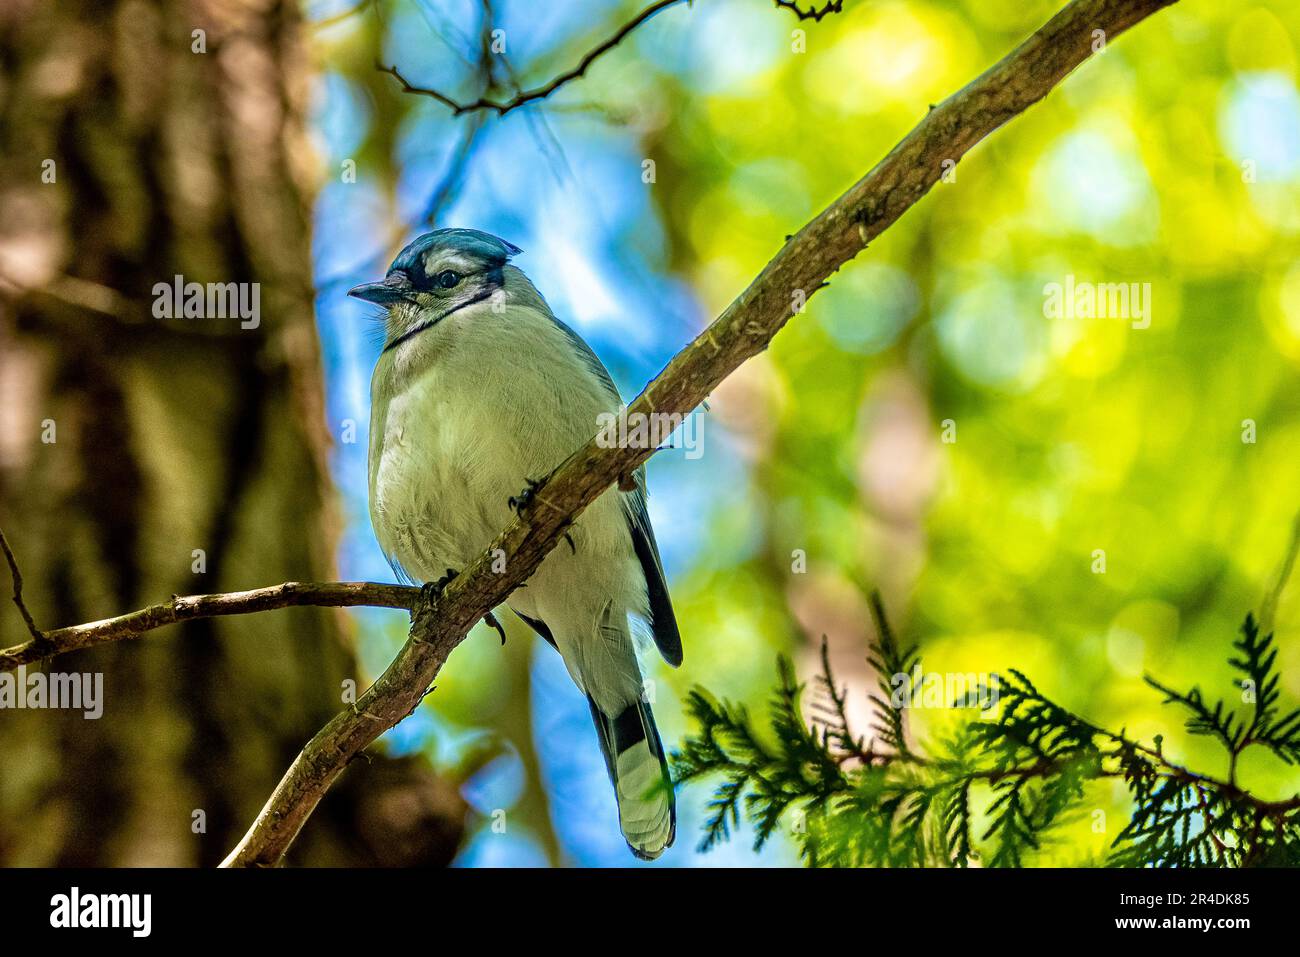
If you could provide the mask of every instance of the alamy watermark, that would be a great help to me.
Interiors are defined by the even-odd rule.
[[[1047,319],[1079,319],[1110,318],[1130,321],[1133,329],[1146,329],[1150,327],[1152,290],[1151,283],[1099,283],[1087,281],[1076,281],[1074,274],[1067,274],[1064,283],[1050,282],[1043,287],[1044,302],[1043,311]]]
[[[634,448],[641,449],[680,448],[685,450],[685,459],[697,459],[702,456],[703,418],[697,411],[689,414],[675,413],[629,413],[625,409],[618,413],[602,413],[597,416],[597,445],[603,448]],[[675,432],[679,439],[673,441]]]
[[[38,671],[29,675],[25,666],[21,665],[13,672],[0,673],[0,710],[52,709],[59,710],[82,710],[85,719],[98,720],[103,714],[103,673],[46,673]]]
[[[129,929],[135,938],[149,937],[151,933],[152,895],[147,893],[83,893],[79,887],[73,886],[67,894],[55,894],[50,901],[51,911],[49,921],[51,927],[57,929]]]
[[[974,708],[980,711],[988,711],[996,706],[1000,698],[1000,677],[996,674],[945,672],[924,672],[918,662],[911,673],[898,673],[890,677],[891,705],[896,708],[920,708],[933,709],[956,708]]]
[[[178,273],[172,283],[158,282],[153,287],[153,317],[161,319],[215,319],[238,318],[242,329],[256,329],[260,324],[260,283],[209,283],[187,282]]]

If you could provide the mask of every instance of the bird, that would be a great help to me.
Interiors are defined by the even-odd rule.
[[[347,295],[381,307],[385,340],[372,377],[369,446],[369,511],[376,538],[399,580],[440,588],[484,551],[546,476],[597,433],[599,421],[623,406],[616,384],[591,347],[553,312],[531,280],[511,261],[522,249],[477,228],[438,228],[413,240],[396,256],[383,280],[355,286]],[[668,765],[637,656],[638,642],[651,640],[669,666],[682,662],[682,643],[648,509],[644,466],[594,500],[527,581],[507,598],[507,606],[559,653],[575,685],[585,694],[615,795],[621,832],[635,857],[653,861],[672,845],[676,828],[675,798]]]

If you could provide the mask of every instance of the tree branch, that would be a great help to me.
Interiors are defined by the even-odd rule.
[[[307,25],[310,29],[322,29],[339,23],[361,12],[375,0],[361,0],[351,6],[331,15],[313,21],[309,21]]]
[[[56,655],[115,641],[135,639],[152,630],[171,624],[201,618],[245,614],[295,606],[349,607],[360,606],[413,609],[419,598],[421,589],[410,586],[365,582],[287,583],[240,592],[186,596],[174,596],[171,600],[113,618],[52,630],[42,634],[34,631],[34,640],[0,651],[0,673]],[[7,542],[4,546],[5,554],[10,555]]]
[[[472,101],[462,103],[450,96],[435,89],[415,86],[409,83],[396,66],[386,66],[377,62],[376,69],[392,76],[401,83],[404,93],[428,96],[450,108],[454,116],[481,110],[495,110],[500,116],[528,103],[545,98],[572,80],[582,77],[590,66],[603,55],[618,45],[628,35],[660,11],[688,0],[657,0],[624,25],[611,37],[586,53],[576,66],[558,75],[544,85],[528,90],[521,91],[509,100],[495,100],[484,95]]]
[[[795,304],[825,285],[827,279],[925,195],[944,173],[946,160],[956,162],[983,138],[1039,100],[1092,53],[1095,29],[1110,39],[1176,0],[1074,0],[1006,57],[958,93],[936,106],[879,164],[787,242],[749,287],[651,382],[624,414],[688,413],[745,360],[762,351],[793,314]],[[655,448],[604,448],[594,438],[567,459],[537,491],[527,509],[433,602],[417,601],[409,639],[386,670],[351,709],[338,714],[304,747],[224,866],[276,865],[328,788],[357,753],[415,710],[449,655],[475,622],[501,603],[531,575],[584,507],[651,456]],[[494,556],[506,555],[506,572],[493,572]]]
[[[15,557],[5,536],[0,528],[0,547],[9,566],[13,589],[12,599],[19,611],[33,639],[29,646],[43,647],[48,644],[48,639],[39,629],[36,625],[33,617],[27,607],[23,598],[23,578]]]
[[[1292,574],[1297,558],[1300,553],[1300,514],[1293,521],[1290,537],[1273,586],[1265,597],[1261,605],[1259,616],[1259,629],[1261,634],[1272,634],[1276,610],[1282,594]]]
[[[811,19],[815,22],[819,22],[828,15],[842,12],[843,6],[843,0],[829,0],[819,9],[811,4],[807,10],[801,9],[795,0],[774,0],[775,7],[791,10],[800,21]]]
[[[450,203],[465,177],[472,157],[478,142],[478,136],[487,121],[486,114],[476,113],[466,123],[459,142],[449,159],[446,169],[441,179],[432,192],[426,206],[423,222],[429,226],[436,226],[445,207]],[[477,77],[484,94],[493,89],[495,82],[494,59],[495,55],[492,51],[492,0],[481,0],[481,9],[479,39],[479,53],[476,63]]]

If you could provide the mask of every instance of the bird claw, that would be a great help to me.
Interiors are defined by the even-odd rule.
[[[526,488],[517,496],[511,496],[508,500],[508,506],[520,515],[531,504],[537,492],[542,486],[546,480],[526,478]]]
[[[500,636],[501,644],[503,647],[506,643],[506,633],[502,625],[496,617],[493,612],[489,611],[483,618],[483,622],[496,630]]]
[[[443,576],[436,581],[424,583],[421,587],[423,597],[428,603],[433,604],[441,597],[446,588],[457,576],[458,572],[449,567]]]

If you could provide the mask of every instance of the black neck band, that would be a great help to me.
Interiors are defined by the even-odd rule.
[[[390,351],[416,335],[433,327],[452,314],[460,310],[489,298],[496,290],[489,287],[479,294],[439,316],[435,318],[422,323],[406,331],[384,347],[383,352]]]

